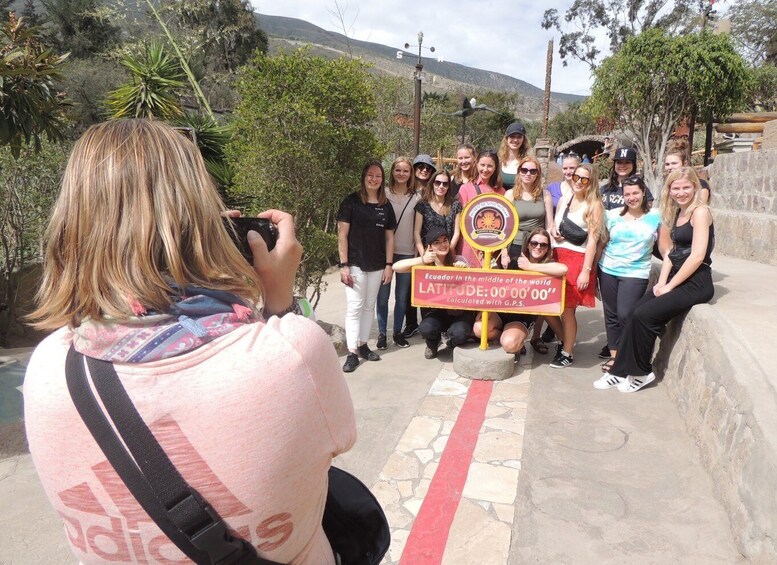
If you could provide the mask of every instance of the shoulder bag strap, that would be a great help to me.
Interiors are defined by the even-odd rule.
[[[410,192],[408,199],[400,214],[399,218],[397,219],[396,226],[394,229],[394,233],[398,229],[399,225],[408,205],[409,205],[410,201],[412,200],[415,193],[414,192]]]
[[[195,563],[217,565],[280,565],[258,556],[253,545],[230,534],[225,523],[217,513],[181,476],[141,418],[118,377],[112,363],[83,356],[71,346],[66,359],[66,381],[73,401],[81,417],[106,457],[128,489],[150,517],[170,540]],[[117,435],[94,395],[84,367],[84,359],[87,362],[94,386],[121,439]]]

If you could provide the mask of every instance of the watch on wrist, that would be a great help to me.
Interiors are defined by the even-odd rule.
[[[389,267],[387,266],[393,266],[393,262],[387,262],[386,261],[385,266]]]
[[[345,261],[347,262],[339,262],[338,265],[339,268],[350,267],[350,266],[349,262]]]

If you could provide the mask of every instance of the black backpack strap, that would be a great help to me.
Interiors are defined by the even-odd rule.
[[[118,377],[112,364],[106,361],[85,357],[71,346],[66,359],[66,381],[73,401],[81,417],[106,457],[128,489],[150,517],[170,540],[195,563],[215,565],[281,565],[258,556],[252,544],[230,534],[224,521],[199,493],[186,482],[164,452],[140,416]],[[84,367],[85,358],[95,387],[105,408],[124,442],[117,435],[95,397]]]

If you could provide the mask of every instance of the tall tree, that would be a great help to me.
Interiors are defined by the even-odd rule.
[[[743,0],[732,6],[727,15],[731,23],[733,37],[749,61],[756,65],[766,62],[777,65],[777,0]]]
[[[259,28],[254,12],[249,0],[168,0],[163,4],[164,12],[173,16],[173,22],[180,32],[187,34],[196,42],[197,50],[205,59],[201,62],[209,71],[220,72],[235,72],[237,68],[250,60],[256,50],[266,53],[269,42],[264,31]]]
[[[568,63],[567,59],[571,57],[586,63],[593,71],[606,53],[599,48],[597,37],[605,33],[609,43],[608,47],[611,53],[617,52],[627,40],[643,31],[656,28],[664,30],[671,34],[689,30],[698,20],[698,10],[699,0],[575,0],[562,17],[556,8],[545,10],[541,26],[545,29],[555,29],[561,34],[559,44],[559,54],[565,67]]]
[[[617,53],[605,59],[595,71],[595,80],[587,106],[594,116],[614,119],[619,129],[632,131],[644,165],[645,179],[652,188],[656,188],[667,143],[682,117],[687,117],[695,104],[701,121],[711,117],[722,119],[742,105],[751,81],[749,69],[726,34],[699,33],[673,37],[658,29],[652,29],[629,39]]]
[[[235,112],[234,135],[229,151],[235,171],[235,196],[252,198],[254,204],[245,213],[273,207],[289,211],[294,217],[298,236],[305,250],[297,281],[301,292],[313,288],[311,297],[315,302],[320,292],[323,274],[336,254],[336,214],[340,201],[359,185],[361,169],[368,159],[378,156],[379,145],[369,125],[375,116],[375,103],[366,66],[361,62],[344,58],[333,60],[310,56],[309,50],[303,49],[270,57],[260,53],[241,73],[239,83],[241,101]]]
[[[66,104],[57,87],[61,77],[62,66],[67,56],[57,55],[46,48],[36,30],[27,28],[23,18],[18,20],[14,14],[10,13],[0,27],[0,146],[9,145],[13,155],[18,156],[23,145],[33,143],[37,151],[40,147],[43,134],[51,140],[62,139],[65,126],[64,111]]]
[[[75,58],[87,57],[104,51],[117,43],[120,35],[120,28],[113,24],[109,16],[108,9],[102,0],[41,0],[45,10],[50,29],[49,41],[59,50],[63,52],[68,51]]]

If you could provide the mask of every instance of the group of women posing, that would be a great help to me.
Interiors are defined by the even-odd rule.
[[[410,271],[415,264],[482,268],[483,255],[470,247],[460,235],[459,220],[463,207],[478,194],[502,194],[513,204],[520,219],[518,235],[496,258],[497,268],[530,270],[566,278],[565,304],[561,318],[544,318],[560,341],[550,366],[559,369],[573,365],[577,327],[576,311],[579,306],[594,307],[597,282],[604,308],[607,342],[599,356],[607,359],[595,388],[617,387],[624,392],[635,392],[653,380],[650,363],[654,342],[664,325],[679,312],[712,297],[709,256],[714,240],[710,213],[708,185],[704,188],[680,151],[669,151],[666,158],[667,178],[662,190],[661,211],[652,209],[653,196],[637,172],[637,154],[629,146],[616,150],[611,175],[600,187],[593,166],[570,154],[562,160],[564,181],[542,188],[540,163],[533,155],[523,126],[517,122],[508,127],[499,150],[478,152],[469,144],[457,148],[457,165],[453,173],[438,169],[429,155],[394,160],[385,189],[381,164],[372,161],[364,169],[360,191],[345,198],[338,214],[341,279],[347,290],[346,333],[349,351],[343,369],[352,372],[363,359],[377,361],[381,357],[367,346],[376,302],[379,326],[378,349],[386,349],[388,303],[392,274],[396,272],[393,340],[398,347],[407,347],[409,337],[418,330],[426,340],[425,358],[434,358],[445,334],[450,348],[488,331],[489,339],[499,339],[505,351],[519,355],[532,329],[531,345],[540,354],[549,352],[540,335],[543,320],[534,316],[501,314],[490,316],[487,331],[473,312],[423,309],[421,323],[417,327],[410,321]],[[658,284],[646,295],[653,247],[659,248],[664,264]]]

